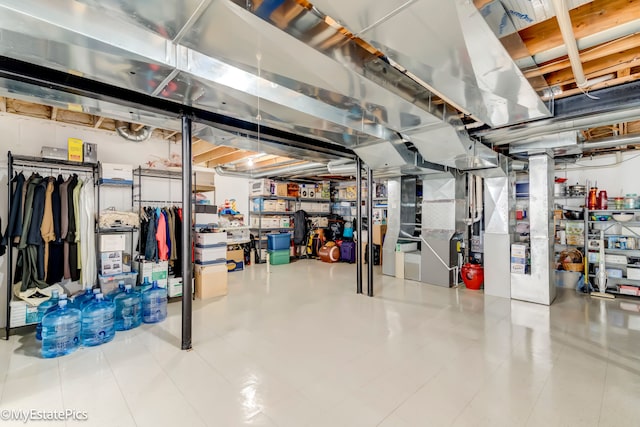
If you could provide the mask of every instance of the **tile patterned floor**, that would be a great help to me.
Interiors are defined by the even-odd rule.
[[[53,360],[40,359],[33,335],[12,336],[10,342],[0,342],[0,409],[75,409],[88,411],[88,422],[66,421],[66,425],[101,426],[341,426],[638,426],[640,415],[640,303],[623,298],[611,301],[590,299],[565,290],[551,307],[484,296],[481,292],[448,289],[376,275],[376,298],[355,295],[355,267],[343,264],[328,265],[304,259],[287,266],[255,266],[229,276],[229,295],[221,299],[194,303],[194,349],[189,352],[179,351],[181,326],[180,303],[170,304],[170,316],[164,323],[117,334],[114,342]]]

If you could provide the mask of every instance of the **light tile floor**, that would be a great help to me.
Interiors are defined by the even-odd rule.
[[[180,351],[181,303],[170,304],[170,316],[164,323],[117,334],[113,342],[97,348],[83,349],[64,358],[41,360],[33,335],[12,336],[9,342],[0,342],[0,409],[74,409],[88,411],[89,422],[67,421],[66,425],[131,426],[350,426],[638,426],[640,419],[640,301],[590,299],[570,291],[562,292],[551,307],[484,296],[481,292],[432,286],[379,275],[377,269],[374,299],[355,294],[355,266],[304,260],[284,266],[255,266],[229,276],[229,296],[220,299],[194,303],[193,351]]]

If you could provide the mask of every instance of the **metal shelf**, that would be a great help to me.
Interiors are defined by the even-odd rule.
[[[253,196],[249,196],[250,200],[260,199],[271,200],[297,200],[297,198],[295,197],[284,196],[268,195],[251,195]]]
[[[128,233],[135,232],[139,230],[139,228],[137,227],[124,227],[120,228],[110,228],[108,229],[100,228],[96,230],[99,234],[111,234]]]
[[[263,215],[294,215],[294,212],[288,211],[281,211],[283,212],[275,211],[251,211],[250,214],[258,216]]]
[[[606,289],[605,292],[610,294],[623,297],[636,298],[640,298],[640,296],[638,295],[632,295],[621,293],[616,290],[608,289]]]
[[[316,198],[298,198],[297,200],[304,202],[330,202],[331,200],[332,199]]]
[[[250,230],[270,231],[287,230],[291,230],[294,228],[290,227],[284,227],[270,228],[254,227],[250,227]]]

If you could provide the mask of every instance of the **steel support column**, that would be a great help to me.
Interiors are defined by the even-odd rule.
[[[367,231],[368,237],[367,241],[368,249],[367,259],[368,265],[368,278],[367,295],[371,297],[373,296],[373,262],[374,258],[373,241],[373,171],[369,166],[367,169]]]
[[[184,115],[182,117],[182,206],[183,210],[181,259],[182,265],[183,292],[182,301],[182,341],[181,346],[182,350],[190,350],[192,347],[192,262],[191,258],[192,238],[192,119]]]
[[[360,158],[356,156],[356,192],[357,196],[356,201],[356,226],[357,238],[356,251],[357,293],[362,294],[363,293],[362,280],[362,263],[363,259],[362,254],[362,210],[361,211],[362,199],[361,185],[362,179],[362,162]]]

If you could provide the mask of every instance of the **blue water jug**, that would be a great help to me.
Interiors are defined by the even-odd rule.
[[[103,293],[98,293],[92,301],[82,310],[81,329],[81,342],[83,346],[96,346],[111,341],[115,335],[115,303],[105,300]]]
[[[157,281],[153,281],[152,287],[142,293],[142,300],[143,322],[146,323],[157,323],[166,319],[167,315],[167,289],[159,287]]]
[[[142,303],[140,295],[136,292],[134,292],[131,285],[125,285],[125,292],[118,294],[115,298],[115,330],[120,331],[132,329],[139,326],[142,322]]]
[[[68,300],[68,298],[66,294],[63,293],[59,295],[58,301],[55,305],[49,307],[43,315],[43,316],[51,312],[58,310],[59,308],[58,302],[61,301],[66,301],[69,308],[75,308],[72,303]],[[42,326],[41,322],[38,324],[36,328],[36,338],[41,341],[42,333]],[[38,338],[38,327],[40,330],[40,338]]]
[[[58,303],[58,309],[45,314],[42,320],[42,344],[41,353],[44,358],[52,358],[68,354],[78,349],[80,345],[81,315],[80,310],[67,306],[68,300],[60,300]]]
[[[76,296],[73,300],[73,304],[74,308],[76,308],[80,309],[84,301],[88,299],[92,299],[93,297],[93,289],[91,288],[86,288],[82,294]]]
[[[81,311],[91,303],[95,300],[96,295],[101,293],[101,292],[100,288],[94,288],[89,298],[87,298],[81,301],[79,305],[76,305],[76,308],[80,309]]]
[[[121,293],[125,291],[125,282],[123,281],[119,281],[118,285],[119,286],[106,294],[105,299],[113,301],[115,297],[116,296]]]
[[[143,283],[135,287],[135,291],[141,294],[145,291],[151,288],[152,284],[150,282],[148,277],[144,277],[143,279]]]
[[[43,316],[45,315],[48,309],[54,306],[58,306],[59,297],[59,293],[57,289],[53,289],[51,293],[51,297],[47,300],[42,302],[37,308],[37,319],[36,334],[35,336],[37,340],[41,340],[42,324],[41,324]]]

